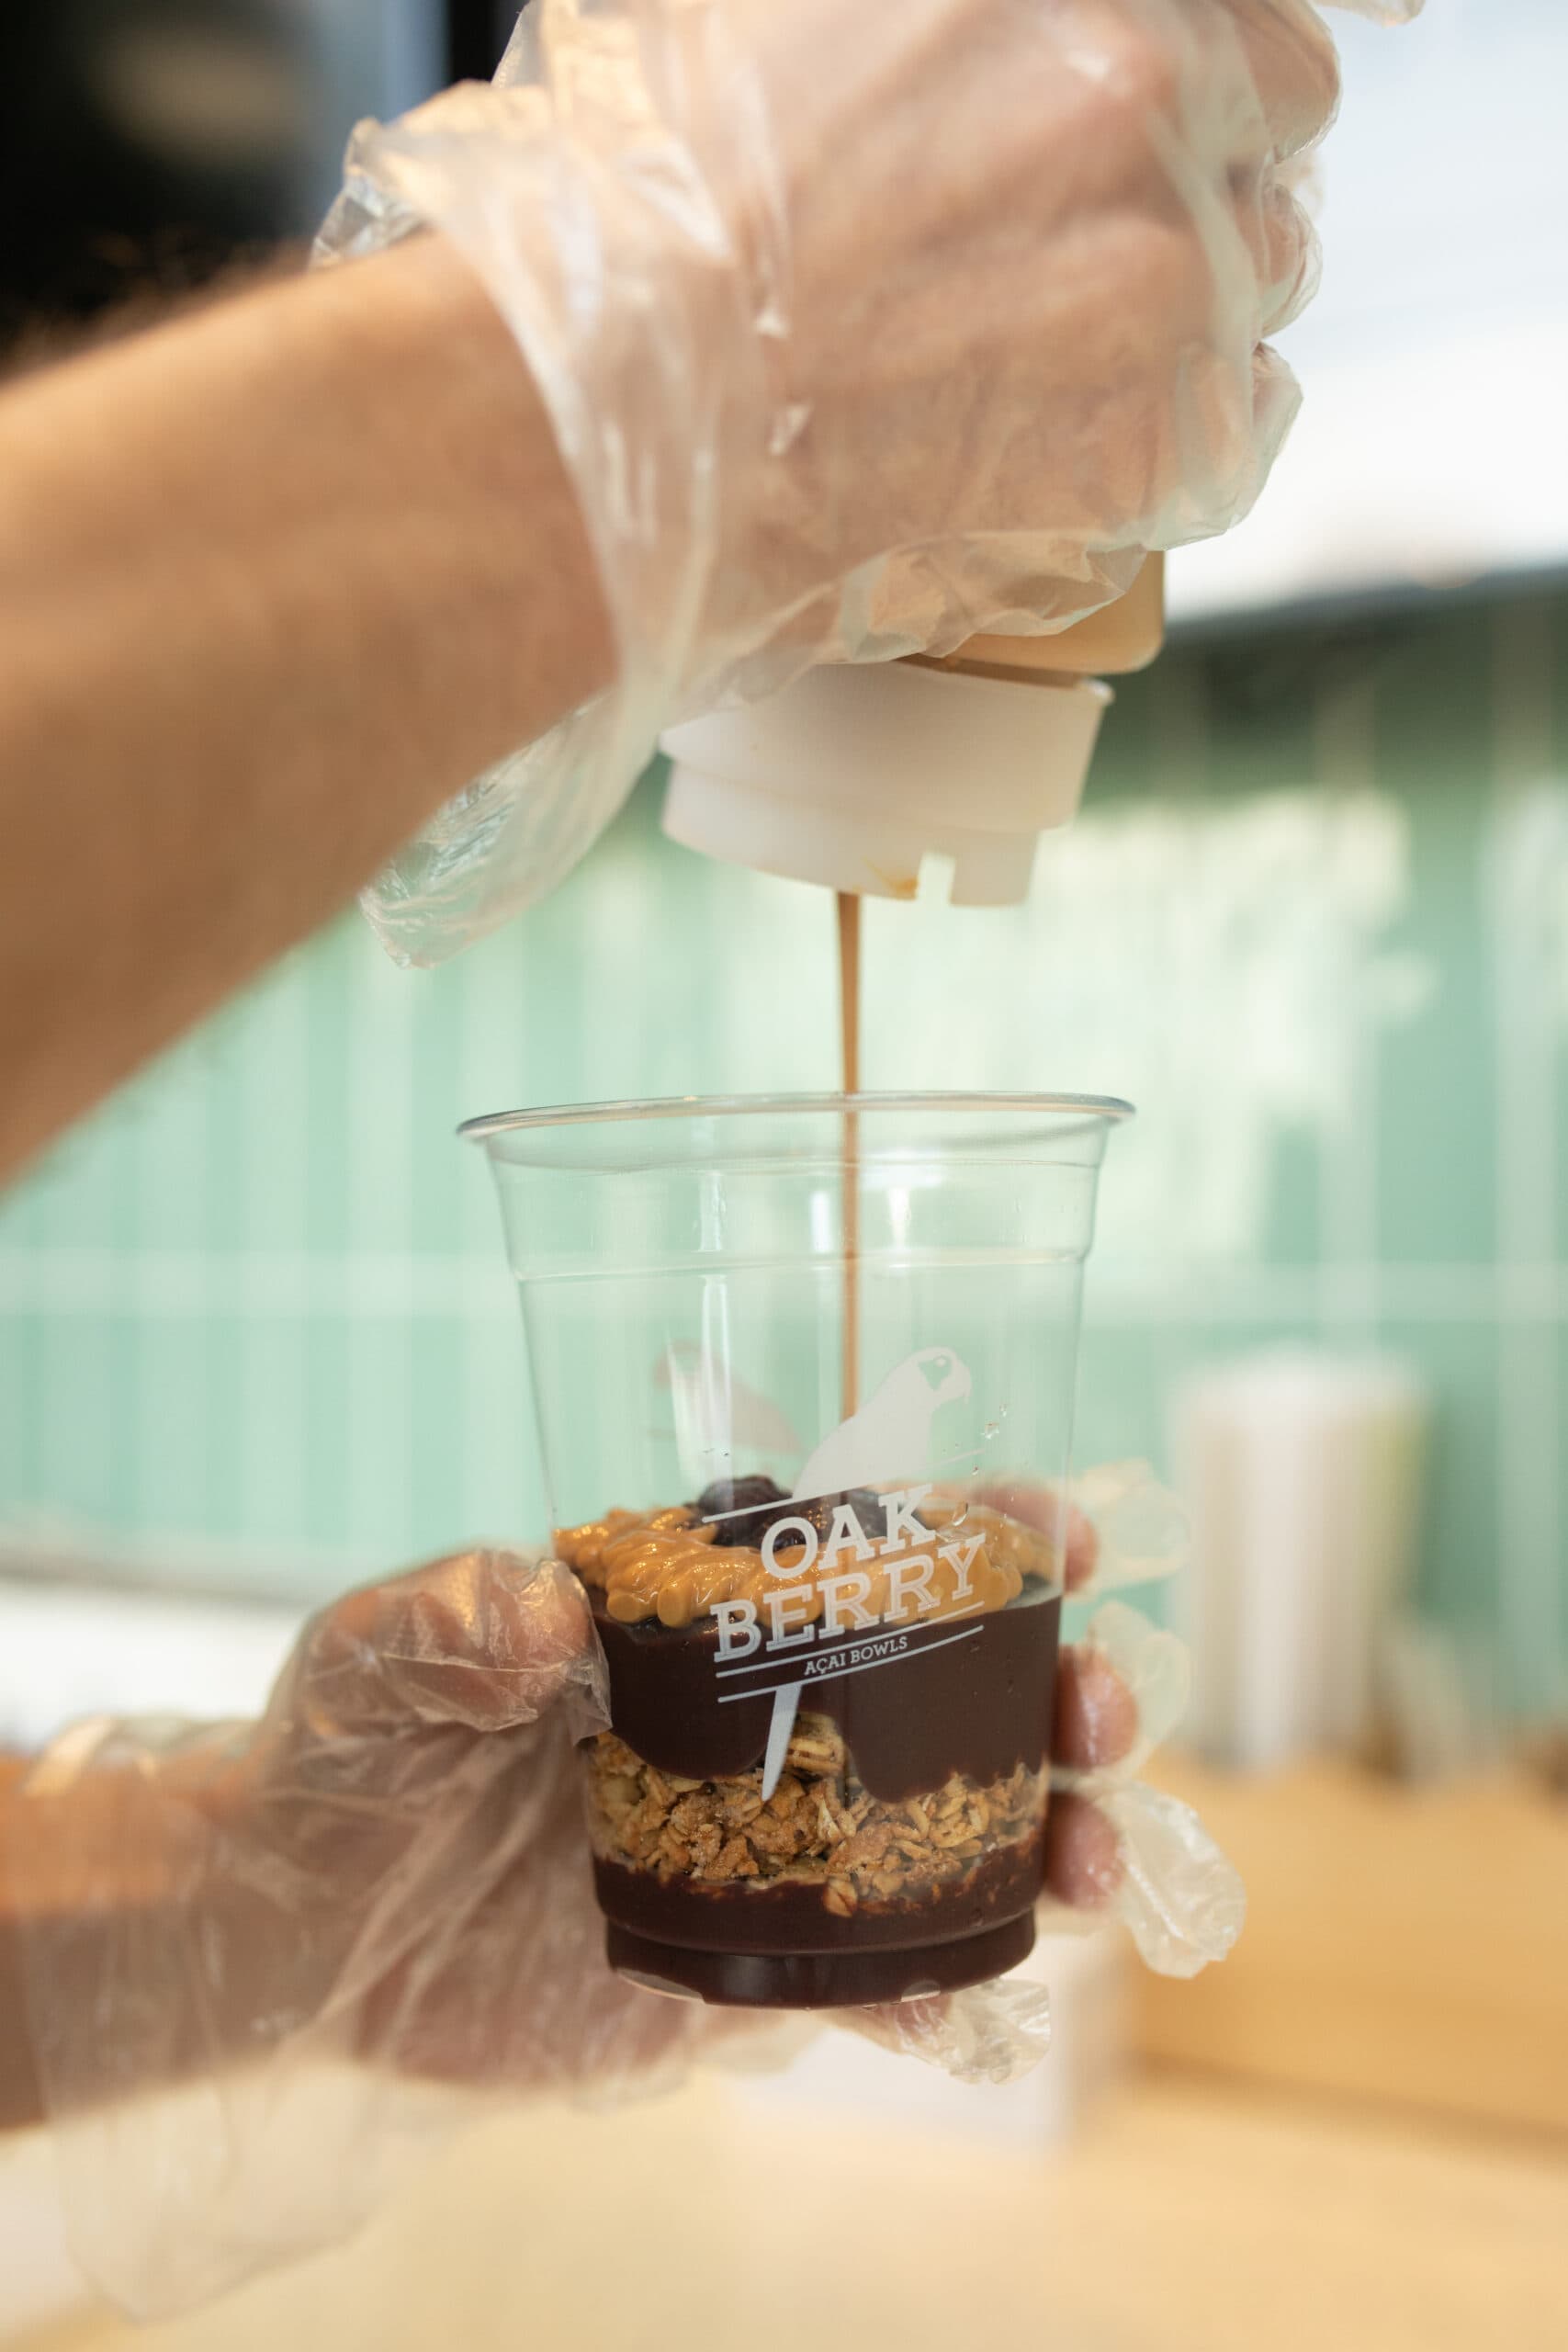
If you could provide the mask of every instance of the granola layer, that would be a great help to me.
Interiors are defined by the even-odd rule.
[[[934,1792],[892,1804],[874,1798],[860,1782],[839,1726],[828,1717],[802,1714],[776,1791],[764,1802],[760,1771],[702,1781],[658,1770],[610,1733],[598,1736],[589,1750],[592,1829],[598,1859],[670,1881],[744,1892],[790,1883],[818,1889],[827,1912],[845,1919],[861,1908],[921,1905],[957,1891],[1001,1848],[1025,1844],[1039,1835],[1048,1801],[1046,1778],[1021,1766],[985,1787],[954,1773]]]

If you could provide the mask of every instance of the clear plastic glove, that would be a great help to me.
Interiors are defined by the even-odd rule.
[[[651,1996],[610,1974],[592,1885],[577,1740],[602,1725],[603,1666],[581,1588],[554,1562],[474,1552],[345,1600],[310,1627],[259,1724],[198,1732],[166,1724],[85,1724],[59,1740],[1,1813],[0,1885],[26,1986],[38,2083],[58,2133],[74,2246],[96,2284],[143,2316],[193,2303],[353,2230],[379,2199],[407,2149],[462,2119],[479,2097],[547,2092],[603,2100],[664,2086],[692,2063],[751,2051],[757,2019]],[[1170,1710],[1130,1650],[1097,1643],[1062,1660],[1055,1763],[1071,1789],[1054,1810],[1048,1876],[1053,1908],[1065,1916],[1122,1908],[1141,1864],[1124,1826],[1101,1808]],[[1008,2079],[1043,2054],[1049,2026],[1042,1988],[1017,1981],[839,2020],[974,2081]],[[1076,1517],[1066,1544],[1069,1577],[1081,1589],[1100,1565],[1100,1539]],[[1235,1905],[1234,1874],[1209,1847],[1206,1880]]]
[[[781,687],[810,664],[948,650],[979,629],[1031,633],[1064,627],[1126,590],[1145,554],[1223,531],[1251,507],[1296,409],[1296,385],[1265,341],[1313,291],[1316,242],[1288,180],[1331,119],[1338,89],[1334,46],[1309,0],[541,0],[522,20],[495,89],[462,86],[391,126],[364,125],[351,145],[345,190],[322,235],[324,259],[366,253],[426,225],[444,231],[476,267],[511,325],[543,394],[584,513],[619,641],[616,689],[471,789],[369,894],[368,910],[394,953],[433,962],[553,889],[615,814],[665,723],[687,712]]]
[[[1190,1690],[1190,1660],[1181,1642],[1110,1593],[1180,1573],[1190,1558],[1190,1522],[1183,1506],[1144,1463],[1100,1465],[1077,1478],[1063,1545],[1068,1596],[1101,1602],[1080,1642],[1064,1651],[1056,1699],[1046,1930],[1099,1926],[1108,1914],[1126,1925],[1146,1965],[1157,1973],[1184,1978],[1225,1957],[1240,1934],[1247,1906],[1241,1882],[1189,1807],[1145,1785],[1137,1776],[1185,1714]],[[979,1497],[1021,1520],[1055,1529],[1060,1506],[1050,1491],[1007,1485]]]

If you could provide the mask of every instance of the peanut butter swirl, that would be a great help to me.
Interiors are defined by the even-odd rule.
[[[841,1600],[847,1594],[877,1619],[895,1623],[1000,1610],[1020,1595],[1026,1579],[1055,1581],[1058,1564],[1048,1538],[987,1508],[934,1493],[919,1510],[931,1539],[892,1552],[872,1536],[867,1558],[847,1545],[819,1555],[808,1569],[805,1546],[779,1545],[773,1571],[758,1548],[719,1545],[715,1524],[700,1522],[689,1507],[668,1507],[648,1513],[621,1510],[555,1536],[556,1554],[589,1586],[604,1591],[609,1616],[626,1625],[652,1621],[682,1629],[727,1600],[747,1600],[760,1606],[784,1586],[806,1593],[791,1621],[808,1623],[821,1618],[829,1594]]]

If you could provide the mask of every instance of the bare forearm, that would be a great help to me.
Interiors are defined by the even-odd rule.
[[[33,2059],[19,1937],[17,1931],[16,1871],[11,1831],[26,1767],[20,1760],[0,1753],[0,2132],[31,2125],[41,2120],[42,2100]]]
[[[576,507],[530,378],[484,294],[447,247],[426,240],[364,266],[266,289],[14,388],[0,403],[0,1172],[15,1166],[138,1064],[341,905],[445,797],[605,682],[610,636]]]
[[[261,1847],[251,1815],[249,1771],[223,1734],[196,1735],[168,1754],[142,1752],[59,1775],[0,1760],[0,2133],[33,2126],[55,2109],[100,2105],[265,2053],[284,2018],[315,2013],[352,1938],[354,1912],[335,1938],[279,1909],[266,1890],[265,1867],[252,1876],[233,1853]],[[197,1947],[216,1964],[199,1999],[191,1999],[187,1955]]]

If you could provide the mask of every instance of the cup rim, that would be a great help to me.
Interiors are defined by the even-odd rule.
[[[633,1125],[685,1119],[826,1114],[1010,1114],[1076,1118],[1086,1125],[1119,1125],[1137,1117],[1134,1106],[1122,1098],[1066,1093],[959,1091],[863,1091],[853,1094],[824,1091],[757,1095],[688,1096],[556,1106],[487,1114],[466,1122],[457,1129],[459,1139],[483,1145],[505,1135],[580,1126]]]

